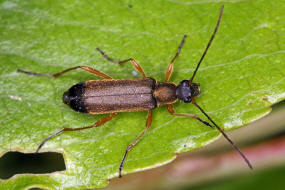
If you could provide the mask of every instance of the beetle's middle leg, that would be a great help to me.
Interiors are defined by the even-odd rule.
[[[131,58],[120,61],[117,61],[105,54],[100,48],[96,48],[97,52],[98,50],[102,56],[109,61],[110,61],[117,64],[122,64],[130,61],[133,65],[136,70],[142,74],[143,78],[146,78],[146,76],[142,68],[138,62],[139,61],[134,60],[136,59]]]
[[[49,140],[55,136],[56,136],[66,131],[76,131],[88,129],[95,127],[97,127],[101,126],[107,122],[108,121],[109,121],[117,115],[119,113],[113,113],[109,115],[104,117],[92,125],[90,126],[78,128],[64,128],[50,136],[44,139],[40,145],[38,147],[36,151],[36,153],[38,153],[42,146]]]
[[[122,177],[122,171],[124,163],[126,157],[128,152],[130,151],[132,147],[134,147],[141,138],[147,131],[151,125],[152,121],[152,111],[151,109],[148,113],[147,119],[146,122],[146,127],[139,135],[127,148],[124,155],[119,168],[119,177]]]
[[[188,35],[184,35],[182,39],[175,55],[169,64],[166,71],[165,78],[165,82],[168,82],[171,76],[173,69],[175,59],[178,57],[182,48],[184,43],[187,36]]]

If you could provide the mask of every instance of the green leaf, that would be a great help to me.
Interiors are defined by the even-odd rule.
[[[15,71],[19,68],[34,72],[54,73],[79,65],[87,65],[106,73],[117,79],[130,78],[140,78],[140,74],[135,72],[129,63],[119,66],[105,60],[94,48],[99,47],[112,57],[120,60],[132,57],[139,61],[147,75],[163,82],[166,68],[173,56],[184,34],[188,34],[188,38],[175,65],[171,80],[176,83],[182,80],[190,78],[201,56],[215,26],[220,8],[222,4],[214,1],[159,0],[134,1],[130,0],[116,1],[63,1],[1,1],[0,6],[0,74],[0,145],[1,155],[9,151],[34,152],[41,141],[48,136],[65,127],[76,128],[91,125],[103,116],[76,113],[62,103],[62,93],[77,82],[98,78],[82,71],[73,71],[57,79],[28,76]],[[285,95],[284,37],[284,2],[275,0],[239,1],[234,0],[225,2],[224,15],[217,35],[195,79],[201,86],[202,95],[196,101],[225,131],[242,126],[271,112],[271,105],[284,99]],[[1,180],[0,189],[21,189],[33,187],[40,187],[50,189],[81,189],[103,187],[108,184],[107,179],[118,177],[118,168],[125,149],[145,127],[146,112],[120,113],[113,120],[98,128],[76,132],[67,132],[48,141],[41,151],[57,151],[63,153],[67,170],[44,175],[21,174],[7,180]],[[202,125],[197,121],[186,118],[172,117],[163,106],[154,111],[153,122],[149,131],[131,151],[126,158],[123,174],[139,171],[165,164],[175,159],[176,154],[199,148],[215,140],[220,135],[217,131]],[[174,104],[176,112],[193,113],[205,118],[193,105],[179,102]]]

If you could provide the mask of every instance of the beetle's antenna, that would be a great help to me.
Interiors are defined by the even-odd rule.
[[[210,40],[207,45],[206,49],[205,49],[203,54],[199,61],[195,70],[192,76],[189,81],[190,86],[191,85],[194,78],[198,69],[199,69],[199,67],[205,56],[214,38],[219,27],[220,22],[222,17],[224,6],[223,4],[220,10],[219,17],[214,31],[210,39]]]
[[[250,169],[254,169],[253,168],[250,162],[237,146],[235,144],[225,133],[224,130],[219,127],[209,116],[196,102],[192,96],[192,102],[205,116],[209,119],[220,132],[225,138],[233,147],[235,149],[236,149],[241,156],[247,164],[248,165]]]

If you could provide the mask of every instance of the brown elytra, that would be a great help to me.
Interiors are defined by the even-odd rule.
[[[114,79],[96,80],[90,80],[83,82],[77,84],[73,86],[67,91],[63,94],[63,102],[69,106],[76,111],[84,113],[95,114],[99,114],[123,112],[144,111],[151,110],[161,105],[167,104],[171,104],[177,101],[176,92],[177,88],[175,84],[170,82],[158,82],[151,78],[147,78],[143,79],[126,79],[118,80]]]

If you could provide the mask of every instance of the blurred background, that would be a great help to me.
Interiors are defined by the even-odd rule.
[[[151,190],[160,189],[171,189],[188,190],[197,189],[201,190],[205,189],[209,189],[213,190],[218,189],[257,189],[261,190],[274,188],[275,190],[284,189],[285,163],[285,100],[272,107],[272,112],[267,116],[239,129],[227,132],[227,133],[246,155],[254,166],[254,171],[250,170],[224,138],[220,138],[213,143],[203,148],[179,155],[176,160],[166,165],[145,171],[127,175],[120,179],[110,179],[110,185],[105,189],[110,190],[147,189]],[[47,173],[56,171],[65,170],[65,166],[62,156],[56,153],[43,153],[38,155],[32,154],[24,154],[15,152],[6,154],[0,158],[0,179],[7,179],[18,173]]]

